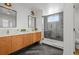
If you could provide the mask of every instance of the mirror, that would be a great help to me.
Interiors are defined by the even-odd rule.
[[[16,18],[17,12],[14,10],[9,9],[2,6],[0,6],[0,28],[14,28],[18,25],[15,24],[17,23]]]
[[[29,15],[28,18],[28,28],[33,28],[31,29],[37,30],[36,25],[36,17]]]

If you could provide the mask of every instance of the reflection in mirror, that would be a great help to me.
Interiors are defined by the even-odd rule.
[[[16,14],[17,12],[13,10],[0,6],[0,28],[15,28],[16,26]]]
[[[33,28],[31,29],[37,30],[36,25],[36,17],[29,15],[28,18],[28,28]]]

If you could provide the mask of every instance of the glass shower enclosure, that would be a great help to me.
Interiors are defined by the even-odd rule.
[[[61,13],[56,13],[51,15],[45,16],[44,17],[44,38],[47,38],[56,40],[63,41],[63,12],[59,12]]]

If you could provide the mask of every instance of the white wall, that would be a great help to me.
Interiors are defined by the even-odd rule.
[[[74,25],[76,30],[75,35],[76,36],[75,39],[79,39],[79,8],[74,8],[74,17],[75,15]]]
[[[75,30],[74,33],[74,37],[76,44],[77,45],[75,45],[78,50],[79,48],[79,43],[78,45],[79,41],[79,4],[74,4],[75,8],[74,9],[74,17],[75,15],[74,22],[74,26]]]
[[[69,4],[71,3],[67,4],[69,3],[65,4],[64,7],[64,34],[63,32],[64,36],[64,53],[62,54],[68,55],[72,55],[74,51],[75,45],[73,31],[73,4]]]
[[[37,13],[37,19],[36,17],[37,21],[37,27],[40,31],[42,29],[41,25],[42,27],[42,16],[41,18],[42,14],[42,10],[38,9],[40,8],[33,7],[27,4],[21,3],[15,3],[11,5],[13,6],[9,9],[13,9],[13,10],[17,11],[17,28],[28,28],[28,15],[30,15],[30,12],[32,8],[37,8],[35,10]],[[4,4],[0,4],[0,5],[4,6]]]
[[[61,12],[62,11],[63,11],[64,4],[62,3],[52,3],[48,4],[48,5],[45,9],[45,6],[43,10],[43,15],[48,15]]]

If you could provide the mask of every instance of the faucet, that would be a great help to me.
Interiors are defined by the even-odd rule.
[[[9,34],[9,31],[8,28],[6,33]]]

